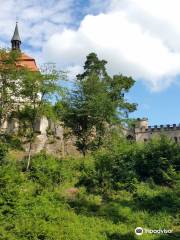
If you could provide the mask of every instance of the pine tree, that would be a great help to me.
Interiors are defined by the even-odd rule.
[[[126,118],[128,112],[132,112],[136,109],[136,105],[130,103],[125,100],[124,95],[133,86],[134,82],[133,78],[120,75],[116,75],[112,77],[107,73],[106,66],[107,62],[104,60],[99,60],[95,53],[90,53],[87,57],[84,67],[84,72],[78,75],[75,84],[74,88],[70,90],[69,94],[65,96],[59,105],[57,105],[57,110],[66,127],[69,127],[77,138],[76,143],[77,148],[85,155],[88,150],[98,148],[102,144],[105,133],[108,126],[120,122],[121,118]]]

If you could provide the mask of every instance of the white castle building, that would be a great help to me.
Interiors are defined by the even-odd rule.
[[[165,135],[170,138],[174,140],[176,142],[180,142],[180,124],[178,125],[174,124],[170,125],[171,124],[163,125],[159,125],[149,126],[147,118],[141,118],[143,119],[138,118],[136,122],[135,128],[132,130],[127,131],[127,136],[129,139],[133,139],[137,141],[145,142],[152,138],[156,136]]]

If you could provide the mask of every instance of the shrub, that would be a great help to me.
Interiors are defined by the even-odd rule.
[[[21,141],[17,136],[13,135],[6,134],[2,136],[1,137],[2,142],[6,144],[11,149],[19,150],[23,150],[23,147]]]
[[[1,165],[5,162],[5,158],[8,151],[8,148],[6,144],[0,142],[0,165]]]
[[[178,162],[180,159],[180,145],[176,144],[168,138],[161,136],[160,138],[156,138],[151,140],[145,144],[125,141],[121,139],[115,139],[105,147],[94,153],[94,165],[84,167],[78,184],[86,186],[87,190],[96,194],[103,193],[109,194],[113,190],[126,190],[130,192],[135,192],[138,185],[138,181],[150,181],[155,184],[172,186],[177,177],[178,167]]]
[[[136,188],[134,184],[136,181],[136,175],[134,169],[134,144],[130,144],[126,142],[122,142],[119,146],[115,145],[108,149],[103,149],[96,152],[94,156],[94,166],[90,168],[85,168],[81,178],[80,179],[79,184],[82,185],[82,184],[86,186],[88,191],[98,192],[99,191],[102,193],[107,193],[111,190],[125,189],[133,192]]]
[[[51,156],[44,154],[46,153],[42,153],[37,155],[32,158],[32,162],[29,175],[29,178],[34,181],[38,183],[43,187],[53,187],[59,184],[63,181],[63,176],[61,172],[62,163],[61,160]]]
[[[135,167],[137,175],[139,176],[140,180],[146,180],[150,178],[152,178],[156,184],[161,184],[172,185],[176,176],[175,167],[175,158],[177,163],[177,157],[179,154],[179,146],[177,145],[169,139],[163,136],[162,137],[153,139],[148,142],[145,144],[140,148],[138,150],[135,155]]]

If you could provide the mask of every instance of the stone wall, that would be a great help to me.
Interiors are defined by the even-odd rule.
[[[152,126],[148,126],[148,121],[146,118],[146,122],[145,124],[145,119],[138,119],[137,122],[137,124],[135,128],[134,136],[136,141],[144,141],[144,142],[154,137],[154,136],[165,135],[172,139],[176,142],[180,142],[180,125],[172,124],[173,125],[167,124],[169,125],[164,125],[156,126],[158,125]],[[143,121],[143,125],[142,123]]]
[[[41,119],[37,119],[35,126],[36,137],[33,143],[32,148],[32,154],[38,153],[43,150],[50,154],[61,156],[72,155],[78,155],[80,154],[77,150],[75,146],[75,141],[76,141],[75,137],[70,134],[67,134],[67,129],[64,129],[62,122],[54,122],[44,117],[39,118]],[[137,119],[136,125],[134,129],[127,129],[129,128],[123,129],[121,134],[125,135],[129,140],[133,139],[137,141],[145,142],[154,137],[154,136],[165,135],[172,139],[176,142],[180,142],[180,125],[173,124],[173,125],[148,126],[148,121],[147,117],[142,119]],[[1,133],[10,134],[17,134],[20,125],[17,119],[11,118],[3,124],[3,126],[1,129]],[[23,145],[26,152],[28,152],[29,148],[29,142],[24,137],[23,141]],[[117,128],[117,131],[120,131],[119,128]]]

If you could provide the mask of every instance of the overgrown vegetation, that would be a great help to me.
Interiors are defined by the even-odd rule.
[[[106,61],[98,59],[95,53],[89,54],[85,63],[84,72],[77,76],[75,87],[62,96],[62,89],[58,83],[58,75],[54,68],[47,67],[44,72],[34,72],[17,67],[18,53],[0,50],[1,65],[0,70],[1,87],[0,96],[0,125],[1,129],[0,156],[0,239],[5,240],[124,240],[146,239],[173,240],[180,238],[180,230],[179,226],[180,218],[180,145],[162,136],[143,144],[125,140],[120,133],[124,119],[127,124],[128,112],[134,111],[137,106],[126,101],[124,94],[133,86],[134,82],[132,78],[119,75],[110,77],[105,69]],[[65,125],[76,137],[76,147],[83,153],[84,157],[74,158],[70,157],[60,158],[50,156],[43,152],[31,158],[31,147],[35,132],[35,121],[42,116],[47,116],[51,119],[63,120]],[[173,230],[172,234],[157,235],[151,234],[145,234],[137,238],[133,230],[139,226],[149,229],[168,229]],[[20,128],[16,136],[2,131],[8,117],[20,119]],[[14,154],[13,150],[22,151],[23,147],[19,138],[21,132],[23,137],[29,140],[29,159],[22,154]],[[61,97],[55,106],[52,105],[51,98]],[[26,100],[21,104],[21,99]]]
[[[163,137],[160,139],[156,139],[144,144],[131,143],[117,137],[114,137],[99,150],[92,155],[87,155],[86,158],[69,158],[59,159],[48,155],[44,153],[39,154],[33,157],[32,164],[28,172],[24,171],[26,165],[25,160],[19,161],[15,161],[7,158],[7,146],[0,144],[0,157],[1,161],[0,182],[0,239],[16,240],[37,239],[56,240],[60,239],[67,240],[100,240],[114,239],[118,240],[125,239],[129,240],[142,239],[174,240],[180,237],[179,221],[180,197],[179,159],[179,150],[180,146]],[[167,235],[144,234],[138,237],[134,234],[134,230],[138,225],[148,229],[172,229],[174,233]],[[166,154],[166,168],[163,164],[157,164],[160,158],[165,158]],[[139,169],[144,168],[143,175]],[[148,157],[152,161],[144,161]]]
[[[133,192],[136,188],[136,183],[139,181],[145,181],[150,180],[158,185],[172,186],[175,181],[177,177],[177,171],[179,171],[180,161],[180,146],[171,140],[163,136],[159,137],[155,138],[149,141],[145,144],[138,144],[134,142],[129,143],[125,139],[116,137],[115,139],[109,139],[105,146],[94,154],[94,166],[90,169],[84,169],[84,174],[81,178],[79,184],[85,184],[90,191],[97,191],[98,187],[101,191],[106,192],[110,189],[114,189],[116,190],[124,188],[128,190]]]

